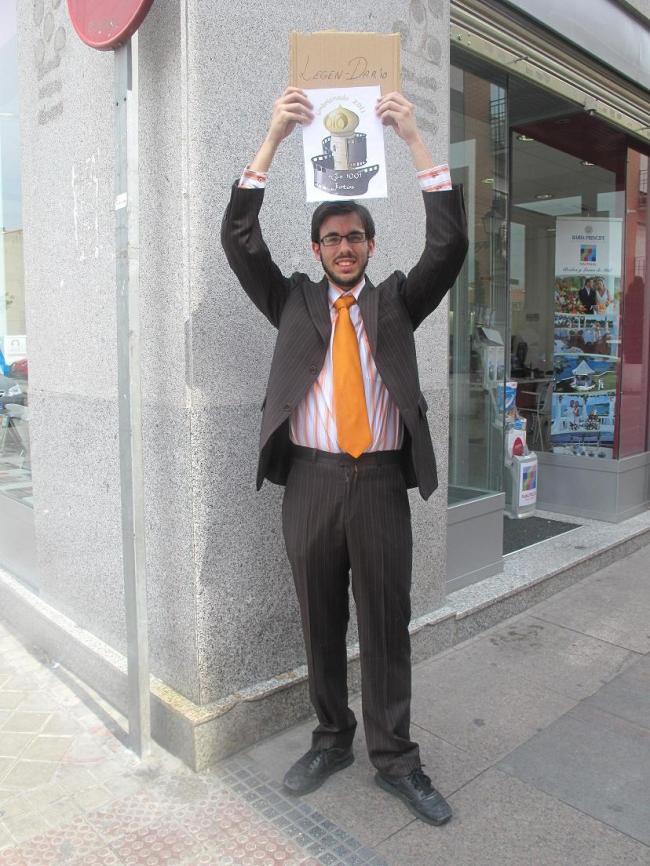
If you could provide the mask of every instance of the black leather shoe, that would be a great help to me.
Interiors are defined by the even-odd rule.
[[[420,768],[413,771],[407,776],[399,778],[391,778],[384,776],[377,772],[375,780],[378,786],[401,799],[416,816],[426,822],[437,826],[446,823],[452,816],[452,809],[442,795],[432,786],[430,778]]]
[[[351,748],[344,749],[333,747],[327,749],[311,750],[301,757],[287,772],[283,780],[284,790],[293,795],[298,796],[312,792],[321,786],[330,775],[350,765],[355,760]]]

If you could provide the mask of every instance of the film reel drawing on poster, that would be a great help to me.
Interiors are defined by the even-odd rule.
[[[383,128],[375,113],[375,105],[380,95],[380,86],[347,88],[313,89],[305,91],[314,107],[315,118],[309,126],[303,128],[303,144],[307,202],[387,197],[387,188]]]

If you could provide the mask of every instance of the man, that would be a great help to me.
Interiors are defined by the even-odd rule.
[[[257,487],[266,479],[286,486],[283,504],[283,531],[299,602],[308,664],[310,694],[319,722],[313,734],[311,749],[290,768],[284,779],[285,789],[297,796],[316,789],[332,774],[353,762],[352,745],[357,720],[348,706],[346,641],[349,571],[358,614],[364,726],[378,786],[401,798],[418,817],[437,825],[450,819],[451,809],[423,772],[417,744],[410,739],[411,668],[409,635],[412,540],[407,487],[417,486],[425,500],[437,486],[435,460],[426,416],[427,406],[419,386],[413,331],[437,306],[455,280],[467,250],[465,212],[460,191],[451,189],[447,166],[436,167],[417,127],[412,104],[397,92],[378,99],[376,114],[407,143],[423,191],[426,215],[426,248],[408,277],[397,270],[375,288],[365,274],[376,244],[374,223],[366,208],[349,201],[323,203],[312,214],[312,251],[326,275],[316,284],[304,274],[282,275],[263,240],[258,219],[269,169],[278,146],[298,125],[311,123],[314,109],[303,91],[290,88],[275,103],[267,137],[234,189],[222,224],[222,242],[231,266],[249,297],[279,331],[263,408]]]
[[[593,285],[593,281],[591,278],[587,278],[579,292],[579,299],[584,309],[585,313],[592,314],[593,310],[597,303],[597,299],[596,290]]]

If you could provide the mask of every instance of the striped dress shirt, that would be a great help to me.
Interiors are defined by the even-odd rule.
[[[290,417],[290,439],[294,444],[340,454],[333,405],[333,377],[332,350],[337,313],[333,305],[337,298],[352,293],[357,300],[365,284],[365,277],[355,288],[345,292],[329,284],[328,297],[332,328],[330,342],[323,367],[317,379]],[[403,440],[403,423],[396,404],[390,395],[377,370],[371,350],[358,304],[353,304],[348,311],[358,339],[367,411],[373,439],[366,452],[401,449]],[[422,190],[428,192],[451,189],[451,180],[448,166],[444,164],[417,172],[416,176]],[[246,166],[238,186],[246,188],[265,188],[269,174],[252,170]]]

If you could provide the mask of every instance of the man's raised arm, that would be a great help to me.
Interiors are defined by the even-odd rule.
[[[233,187],[230,201],[223,218],[221,230],[221,241],[229,263],[244,289],[254,303],[273,325],[277,326],[290,289],[290,281],[284,277],[272,258],[262,236],[258,218],[263,199],[268,172],[278,147],[298,124],[309,124],[313,118],[312,106],[303,91],[290,86],[274,104],[272,116],[267,134],[252,162],[246,167],[240,179]]]
[[[421,259],[410,272],[401,289],[403,299],[415,329],[436,308],[453,283],[464,260],[467,248],[467,232],[462,190],[452,188],[448,165],[434,165],[433,158],[418,129],[413,106],[401,93],[395,92],[382,97],[377,101],[376,111],[383,124],[393,128],[409,147],[419,183],[424,195],[426,215],[426,244]]]

